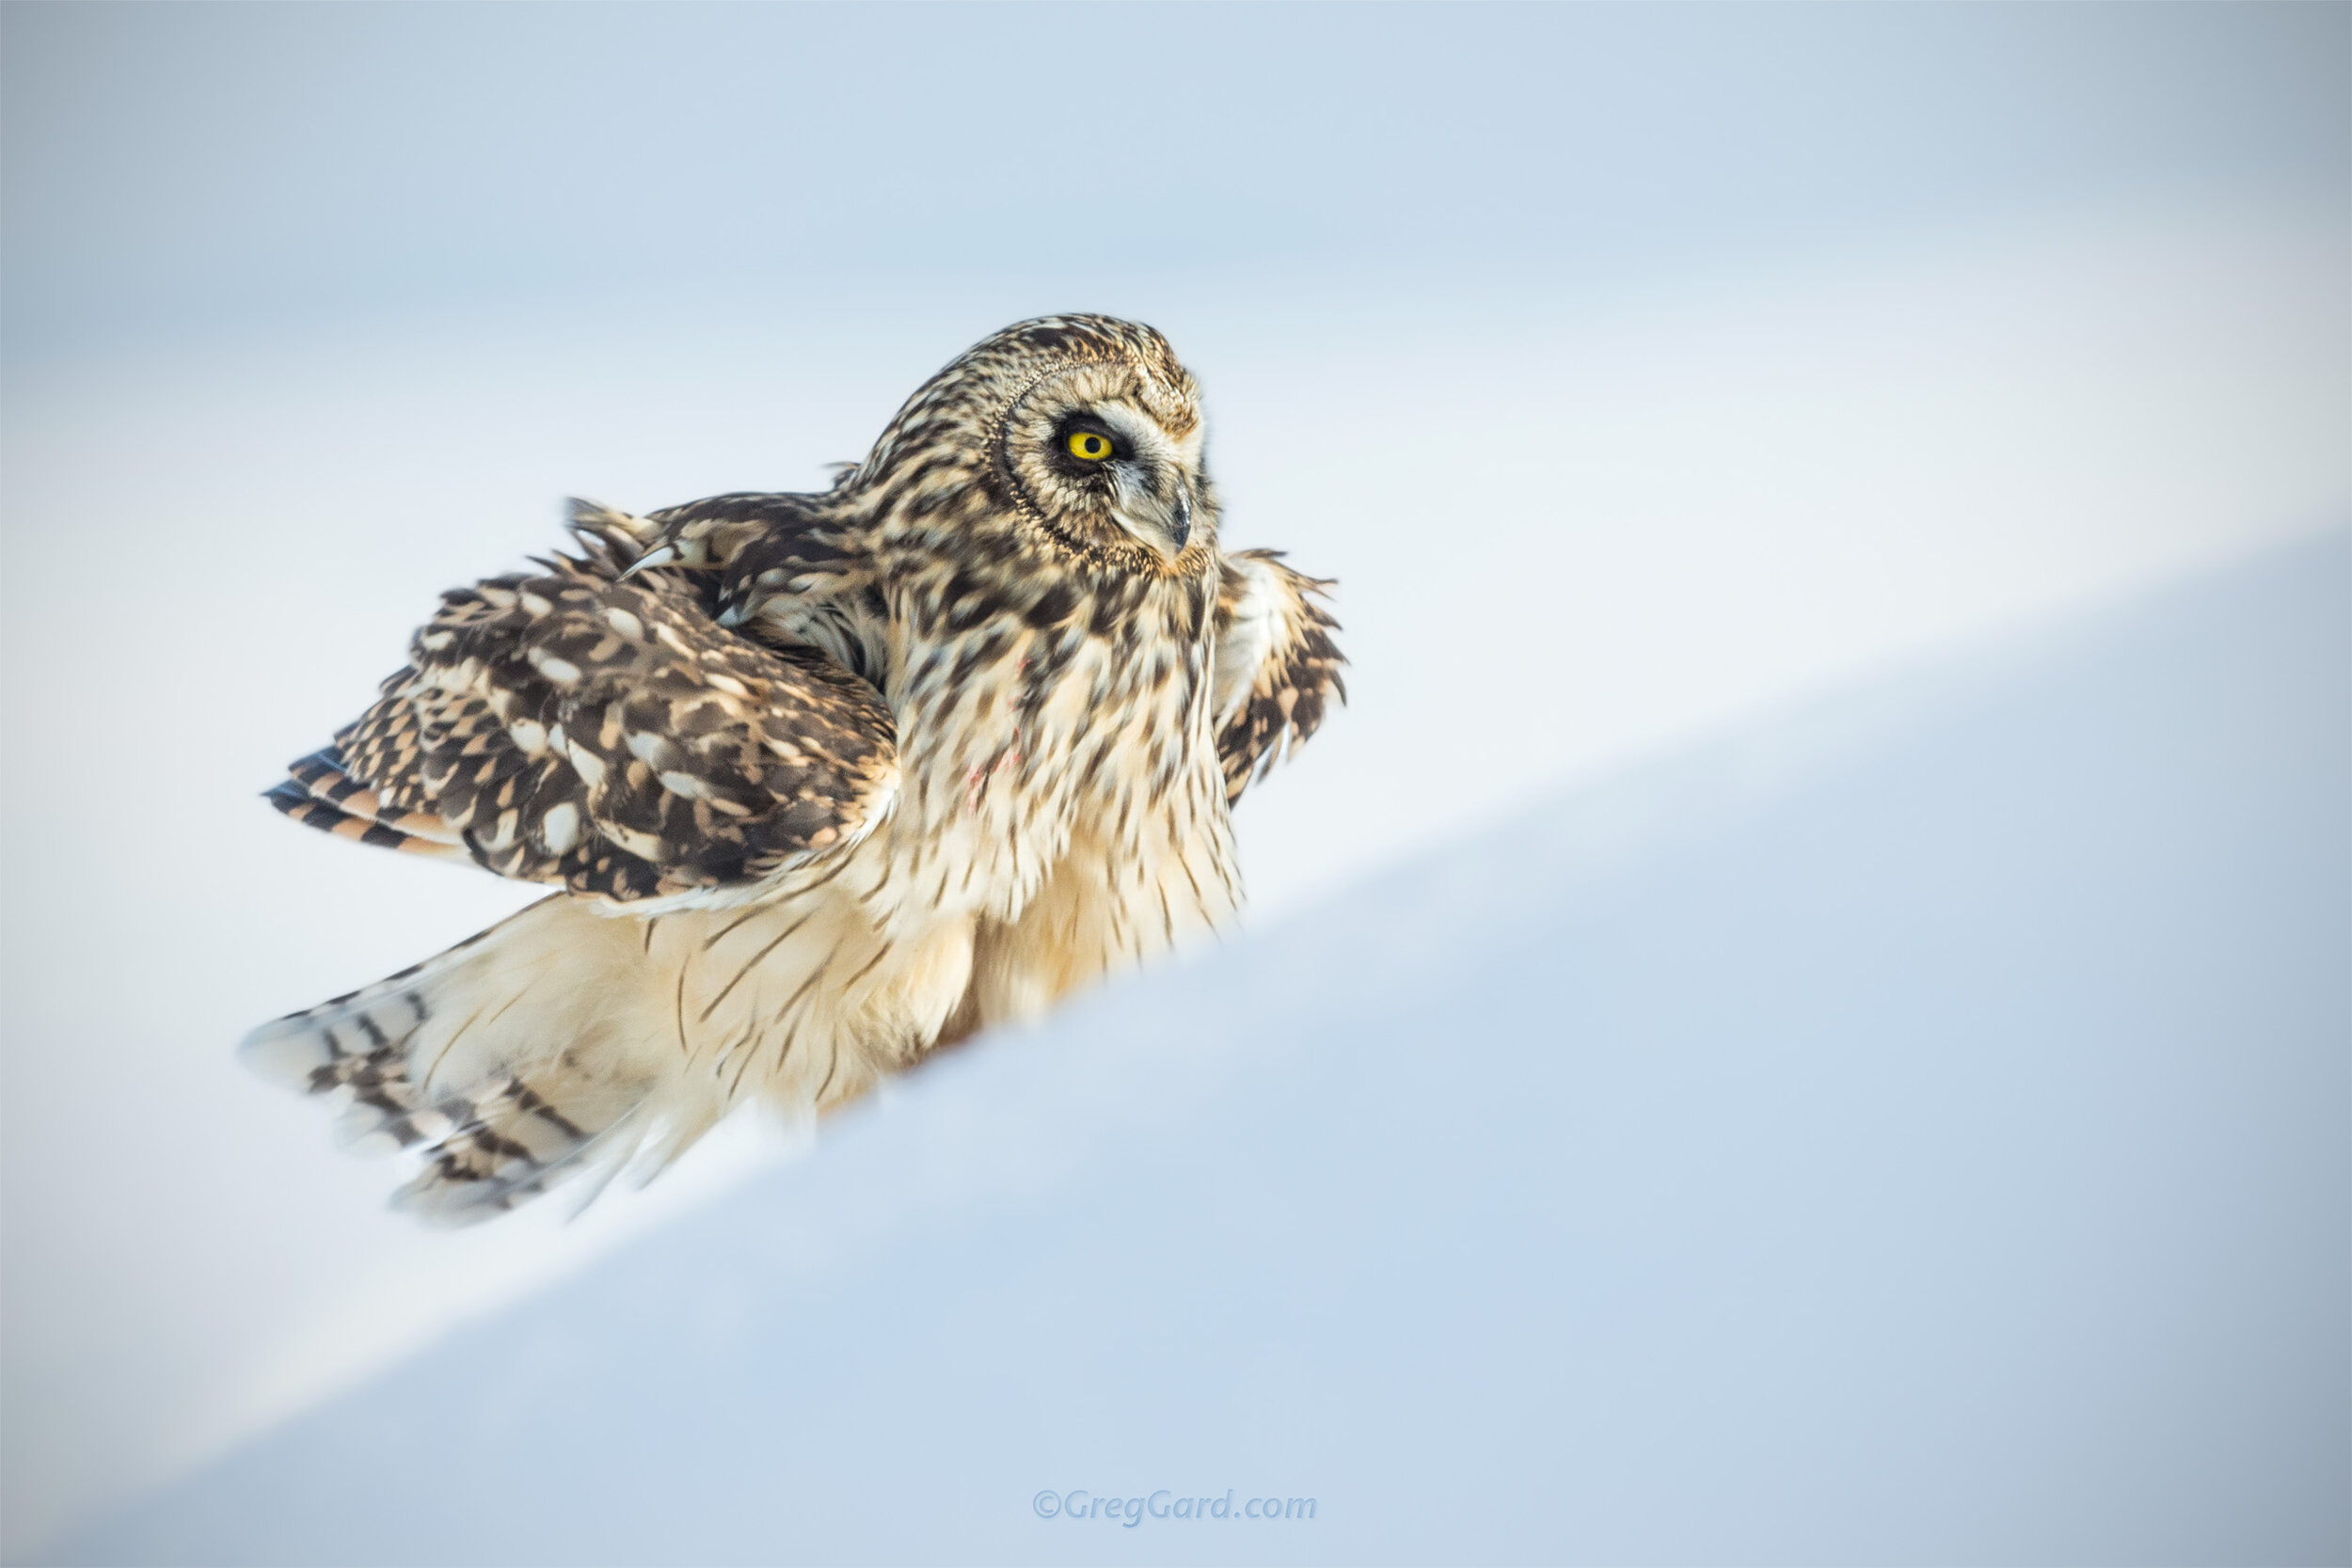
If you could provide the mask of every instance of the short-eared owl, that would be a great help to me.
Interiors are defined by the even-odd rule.
[[[821,1111],[934,1050],[1227,921],[1242,901],[1228,808],[1262,768],[1316,729],[1342,663],[1311,580],[1266,552],[1221,552],[1196,386],[1154,329],[1100,316],[1058,316],[1008,327],[960,356],[908,400],[864,460],[821,494],[730,494],[639,517],[576,502],[577,553],[448,594],[373,705],[269,795],[296,821],[378,846],[458,859],[559,892],[416,968],[254,1032],[243,1053],[263,1073],[349,1101],[341,1128],[359,1147],[420,1149],[424,1164],[397,1201],[427,1216],[462,1222],[501,1212],[586,1168],[656,1170],[745,1098]]]

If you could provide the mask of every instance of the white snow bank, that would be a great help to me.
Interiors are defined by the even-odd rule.
[[[2023,657],[1844,704],[1546,810],[1215,953],[1094,995],[1035,1034],[962,1051],[831,1126],[818,1152],[428,1354],[78,1542],[74,1561],[722,1562],[818,1560],[2340,1560],[2352,1546],[2352,536],[2334,535],[2088,625]],[[1404,814],[1445,811],[1448,783],[1434,748],[1364,782]]]

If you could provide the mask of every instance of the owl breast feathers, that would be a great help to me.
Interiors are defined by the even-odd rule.
[[[1155,330],[1109,318],[1068,315],[1021,323],[976,344],[909,398],[865,459],[822,494],[728,494],[641,517],[575,502],[572,552],[447,594],[372,706],[267,796],[283,813],[319,830],[552,886],[556,894],[412,970],[256,1030],[243,1053],[265,1074],[345,1101],[339,1130],[353,1146],[421,1155],[395,1201],[429,1218],[460,1223],[492,1215],[583,1171],[654,1173],[746,1098],[802,1116],[832,1107],[934,1050],[1229,921],[1242,902],[1228,808],[1344,693],[1323,588],[1267,551],[1221,551],[1196,387]]]

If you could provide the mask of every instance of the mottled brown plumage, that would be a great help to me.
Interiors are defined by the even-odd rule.
[[[510,1206],[591,1162],[664,1161],[750,1092],[796,1110],[832,1105],[949,1039],[1041,1007],[1074,986],[1223,923],[1241,902],[1227,807],[1265,767],[1313,732],[1341,680],[1321,588],[1268,552],[1220,553],[1195,387],[1156,331],[1080,315],[1021,324],[977,344],[910,398],[865,460],[819,495],[727,495],[640,517],[577,505],[575,553],[448,594],[373,706],[270,796],[289,816],[346,837],[452,857],[565,891],[416,970],[255,1032],[248,1057],[310,1089],[348,1093],[347,1132],[366,1143],[425,1147],[426,1167],[403,1196],[424,1212],[467,1219]]]
[[[895,726],[879,691],[814,647],[771,644],[718,627],[692,582],[658,571],[617,581],[635,551],[625,520],[583,507],[574,516],[585,553],[548,562],[544,575],[512,575],[452,592],[411,646],[412,664],[386,681],[381,698],[314,760],[373,788],[372,814],[401,832],[458,842],[490,871],[627,902],[758,880],[787,861],[862,831],[889,786],[895,767]]]

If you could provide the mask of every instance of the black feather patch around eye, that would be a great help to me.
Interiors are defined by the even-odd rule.
[[[1109,463],[1132,458],[1133,446],[1104,420],[1089,414],[1074,413],[1058,421],[1047,447],[1052,457],[1064,471],[1075,475],[1098,472]],[[1108,447],[1101,455],[1077,451],[1080,443],[1089,436]]]

